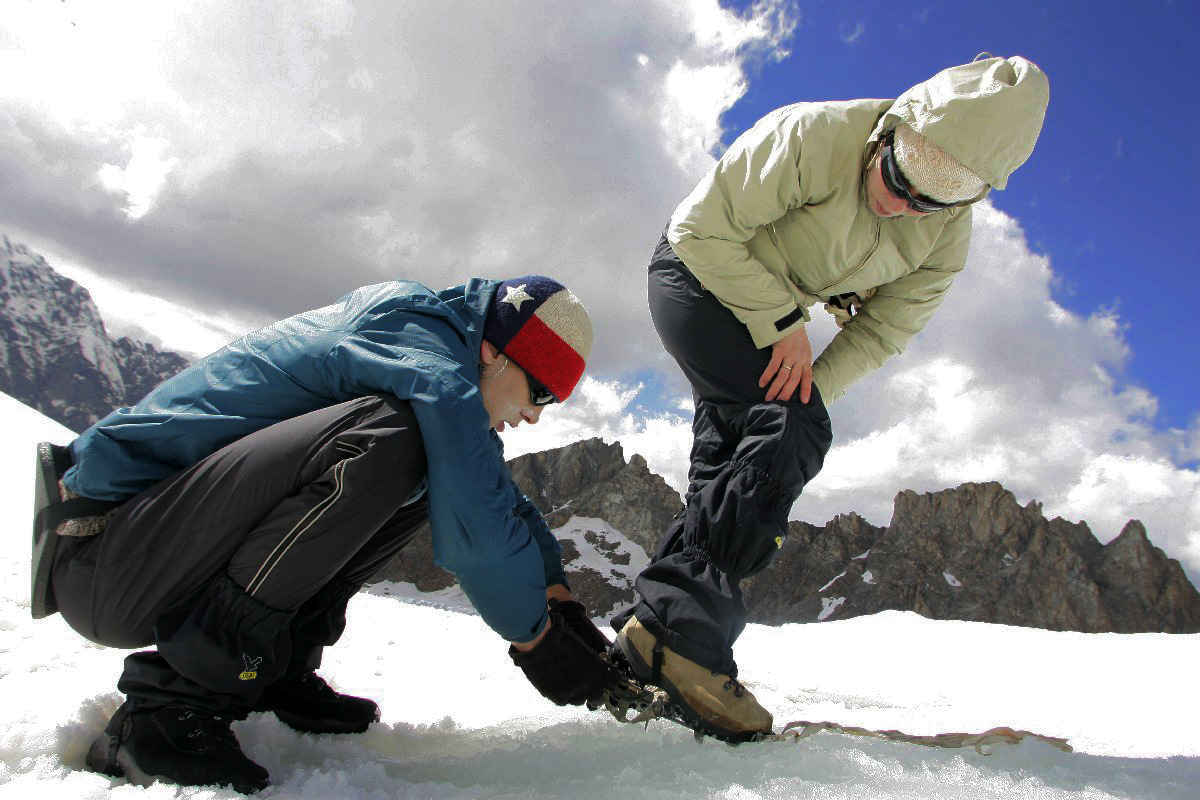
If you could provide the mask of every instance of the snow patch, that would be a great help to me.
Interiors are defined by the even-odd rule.
[[[843,571],[836,576],[826,584],[819,589],[819,592],[823,592],[829,588],[835,583],[842,577],[846,574],[846,571]]]
[[[869,584],[874,585],[876,582],[872,572],[868,570],[863,572],[862,578],[863,582]]]
[[[942,574],[946,582],[951,586],[956,588],[962,586],[961,582],[956,579],[952,574],[944,570]]]
[[[853,557],[852,560],[860,560],[864,559],[868,557],[871,551],[869,548],[868,550],[858,555]]]
[[[822,609],[818,616],[818,621],[823,621],[836,612],[845,602],[846,597],[838,597],[834,598],[821,598],[822,605]]]
[[[578,516],[573,516],[563,525],[552,530],[559,540],[568,539],[573,540],[581,555],[568,566],[573,569],[589,568],[602,575],[609,575],[613,570],[626,574],[630,581],[649,564],[649,558],[642,547],[602,519]],[[617,564],[613,557],[619,557],[629,553],[629,564]]]

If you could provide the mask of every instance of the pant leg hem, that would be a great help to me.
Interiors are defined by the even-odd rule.
[[[667,628],[663,625],[650,607],[643,600],[634,608],[634,615],[638,620],[656,639],[674,652],[704,667],[721,674],[736,676],[737,667],[731,652],[713,653],[710,649]]]

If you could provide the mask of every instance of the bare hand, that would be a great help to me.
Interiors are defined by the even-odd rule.
[[[811,391],[812,373],[812,351],[805,329],[802,327],[772,345],[772,358],[759,380],[759,388],[766,387],[770,383],[765,399],[768,403],[777,399],[790,399],[799,385],[800,390],[799,398],[801,403],[808,403]]]
[[[520,652],[527,652],[532,650],[539,645],[551,628],[551,621],[548,617],[545,628],[538,634],[536,638],[528,642],[521,643],[517,642],[510,642],[513,648]]]

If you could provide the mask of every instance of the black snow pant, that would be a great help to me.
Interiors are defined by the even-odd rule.
[[[52,583],[62,616],[78,633],[101,645],[123,648],[156,647],[127,657],[118,687],[139,708],[178,702],[233,717],[253,708],[263,688],[285,675],[317,668],[323,649],[341,637],[349,598],[412,539],[429,514],[425,499],[405,505],[427,474],[422,438],[410,405],[387,394],[349,401],[287,420],[242,438],[125,502],[102,534],[86,539],[63,539],[56,554]]]
[[[658,544],[649,566],[635,580],[640,600],[613,620],[618,631],[633,614],[662,643],[684,657],[719,673],[737,675],[731,648],[745,626],[746,612],[739,581],[768,567],[786,538],[788,512],[804,486],[816,475],[833,440],[829,416],[815,384],[807,405],[797,399],[764,403],[765,390],[757,384],[771,357],[771,350],[756,348],[745,326],[704,287],[678,258],[664,235],[655,249],[649,269],[648,294],[651,316],[666,350],[676,360],[692,386],[695,405],[689,484],[683,510]]]

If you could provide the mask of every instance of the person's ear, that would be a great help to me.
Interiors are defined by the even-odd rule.
[[[489,342],[485,340],[481,343],[480,354],[480,362],[484,365],[490,365],[496,362],[499,356],[499,350]]]

